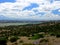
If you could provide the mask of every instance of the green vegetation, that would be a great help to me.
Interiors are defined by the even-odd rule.
[[[7,36],[5,37],[12,36],[25,36],[29,37],[30,35],[34,36],[33,35],[38,33],[43,32],[46,34],[48,34],[56,36],[58,34],[60,34],[60,23],[44,23],[42,24],[34,24],[24,25],[16,26],[12,26],[0,27],[0,36]]]
[[[23,40],[20,40],[20,43],[23,43]]]
[[[49,42],[49,40],[47,39],[43,39],[39,41],[41,42],[39,43],[44,42]]]
[[[37,34],[33,36],[32,37],[31,39],[35,40],[40,38],[44,38],[44,34]]]
[[[60,34],[56,34],[56,37],[59,38],[60,38]]]
[[[7,38],[5,37],[0,37],[0,45],[6,45],[7,41]]]
[[[22,45],[35,45],[33,44],[29,44],[25,43]]]
[[[19,38],[16,36],[12,36],[10,39],[11,42],[16,42]]]
[[[20,38],[17,38],[22,36],[25,37],[23,36],[29,37],[29,41],[30,39],[35,40],[42,38],[43,38],[47,35],[52,36],[57,36],[55,37],[60,38],[60,23],[56,22],[58,23],[54,22],[47,22],[49,23],[36,24],[31,24],[25,25],[11,26],[0,27],[0,45],[2,45],[6,44],[6,43],[9,37],[11,39],[8,41],[15,42]],[[40,41],[42,42],[44,41],[47,42],[49,41],[44,39],[42,40]],[[25,45],[33,45],[31,44],[22,44]],[[19,41],[22,43],[24,41]],[[40,33],[41,33],[41,34],[40,35]],[[3,43],[2,44],[2,42],[3,42]]]

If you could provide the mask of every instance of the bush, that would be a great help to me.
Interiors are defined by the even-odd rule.
[[[10,39],[11,42],[16,42],[19,38],[16,36],[12,36]]]
[[[44,34],[37,34],[33,36],[32,35],[32,39],[35,39],[44,38]]]
[[[23,43],[22,39],[21,41],[20,39],[20,43]]]
[[[31,38],[28,38],[28,40],[31,40]]]
[[[53,33],[49,35],[54,36],[56,35]]]
[[[35,44],[31,44],[29,43],[30,44],[25,43],[22,45],[33,45]]]
[[[60,34],[57,34],[56,37],[59,38],[60,36]]]
[[[5,37],[0,37],[0,45],[6,45],[7,41],[7,38]]]
[[[49,40],[47,39],[43,39],[39,41],[41,42],[39,43],[44,42],[49,42]]]

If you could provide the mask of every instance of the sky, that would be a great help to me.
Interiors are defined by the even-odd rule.
[[[10,18],[8,19],[13,19],[22,20],[20,19],[27,20],[60,20],[60,0],[0,0],[0,19],[3,19],[8,18],[6,19]]]

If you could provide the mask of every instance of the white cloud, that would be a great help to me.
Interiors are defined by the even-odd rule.
[[[12,18],[16,18],[21,19],[19,18],[30,19],[40,20],[47,19],[45,20],[50,19],[60,19],[60,16],[59,15],[55,15],[50,12],[54,9],[56,9],[60,8],[60,2],[56,1],[53,3],[52,4],[48,2],[50,1],[46,0],[31,0],[33,1],[29,0],[16,0],[16,2],[14,3],[7,3],[9,2],[1,3],[0,6],[0,15],[4,15],[4,16]],[[30,5],[30,3],[36,3],[40,6],[37,8],[35,8],[31,10],[28,10],[22,11],[23,8]],[[45,12],[46,14],[42,16],[43,15],[36,15],[33,11],[34,9],[35,11],[35,9],[41,12]],[[59,11],[60,11],[60,10],[59,9]]]

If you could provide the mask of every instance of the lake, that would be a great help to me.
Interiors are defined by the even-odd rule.
[[[28,22],[24,23],[26,22],[22,23],[0,23],[0,27],[5,26],[16,25],[21,25],[32,24],[38,24],[42,22],[32,22],[26,23]]]

